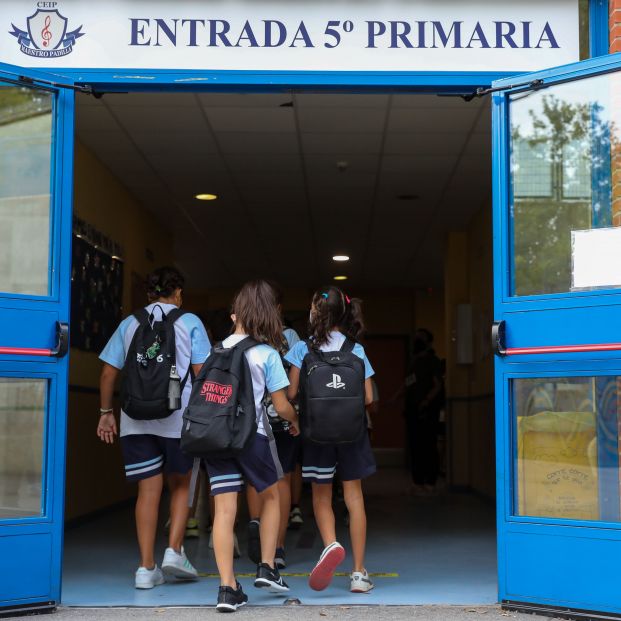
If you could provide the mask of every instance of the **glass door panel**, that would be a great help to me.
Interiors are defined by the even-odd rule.
[[[24,517],[38,517],[44,514],[43,480],[44,470],[48,381],[44,379],[6,378],[0,377],[0,520]]]
[[[50,209],[52,177],[54,114],[54,93],[46,90],[22,87],[0,80],[0,247],[4,250],[0,255],[0,292],[42,296],[48,295],[50,287]]]
[[[607,243],[621,245],[621,230],[615,228],[621,226],[621,208],[612,201],[612,167],[619,164],[621,155],[621,77],[617,72],[554,85],[544,89],[510,95],[511,192],[513,257],[511,295],[526,296],[621,286],[621,274],[596,263],[606,255],[590,261],[584,254],[594,247]],[[590,232],[594,229],[602,229],[599,234]]]

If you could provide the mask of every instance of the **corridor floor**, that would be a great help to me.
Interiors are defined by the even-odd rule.
[[[287,551],[288,568],[282,573],[292,590],[287,597],[296,598],[305,605],[358,604],[372,605],[449,604],[476,605],[496,603],[497,599],[495,523],[492,504],[466,494],[445,494],[421,498],[405,495],[407,480],[401,471],[388,469],[367,482],[366,493],[369,526],[367,569],[373,574],[376,587],[370,594],[350,594],[346,575],[337,576],[329,589],[319,593],[311,591],[307,584],[307,576],[321,552],[321,544],[307,501],[303,529],[288,534]],[[213,552],[208,548],[208,534],[186,542],[186,552],[203,577],[198,582],[166,584],[148,591],[134,590],[133,577],[137,561],[132,510],[127,509],[108,514],[66,532],[62,604],[66,606],[134,606],[145,607],[214,605],[218,583]],[[243,556],[235,563],[242,584],[254,605],[282,604],[286,598],[267,594],[252,587],[254,568],[245,555],[245,522],[243,517],[237,529]],[[340,541],[349,549],[347,530],[343,522],[343,504],[336,502]],[[162,528],[157,557],[162,556],[165,546],[164,533]],[[341,569],[344,574],[350,570],[347,558]]]

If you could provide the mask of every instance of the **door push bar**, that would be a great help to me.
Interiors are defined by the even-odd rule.
[[[20,355],[27,356],[50,357],[62,358],[67,354],[69,342],[69,328],[68,323],[56,321],[56,344],[53,349],[31,348],[0,347],[0,355]]]
[[[537,354],[572,353],[585,353],[613,351],[621,351],[621,343],[590,344],[574,345],[542,346],[511,348],[506,348],[506,325],[504,319],[503,321],[495,322],[492,327],[492,347],[496,354],[503,357],[516,355]]]

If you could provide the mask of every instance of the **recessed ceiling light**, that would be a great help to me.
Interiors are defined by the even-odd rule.
[[[334,279],[336,281],[344,281],[348,279],[348,277],[344,275],[337,275],[339,276],[335,276]]]
[[[338,262],[346,262],[350,260],[350,257],[347,255],[336,255],[332,257],[333,261]]]
[[[199,200],[206,201],[212,201],[217,199],[218,197],[217,195],[208,193],[207,193],[196,194],[195,198]]]

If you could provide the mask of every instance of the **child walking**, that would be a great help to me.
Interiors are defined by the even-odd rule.
[[[353,570],[350,576],[350,590],[355,593],[365,593],[374,588],[364,565],[367,523],[361,480],[373,474],[377,469],[367,433],[363,433],[357,441],[346,443],[320,444],[303,437],[302,471],[304,479],[312,483],[313,507],[316,521],[325,547],[318,562],[310,575],[309,584],[313,590],[322,590],[329,586],[335,571],[345,558],[345,549],[336,539],[335,517],[332,505],[332,486],[335,473],[343,483],[344,498],[350,517],[349,527],[353,556]],[[304,359],[309,353],[309,346],[323,352],[335,352],[352,346],[351,352],[364,362],[364,401],[369,405],[373,399],[371,377],[374,373],[362,346],[357,342],[364,329],[360,300],[351,299],[334,285],[322,289],[314,294],[310,313],[309,340],[297,343],[285,357],[292,365],[289,376],[288,398],[295,399],[301,381],[309,381],[300,374]],[[332,383],[327,385],[335,389],[341,388],[341,377],[335,375]],[[302,401],[300,415],[304,424],[304,405]],[[363,406],[360,417],[366,416]]]
[[[263,403],[266,390],[270,395],[273,406],[278,415],[291,423],[292,434],[299,434],[297,413],[287,399],[286,390],[289,383],[278,351],[282,338],[283,328],[273,289],[266,281],[257,280],[245,284],[234,299],[231,316],[234,326],[234,333],[222,342],[222,348],[233,348],[249,337],[260,343],[244,352],[251,372],[258,428],[253,442],[247,450],[238,457],[224,458],[207,458],[205,461],[215,502],[215,514],[213,526],[213,545],[221,583],[216,609],[221,612],[232,612],[249,601],[236,579],[233,566],[233,545],[238,493],[242,491],[244,478],[258,492],[261,501],[260,522],[260,555],[254,586],[275,593],[285,593],[290,589],[282,579],[274,563],[280,523],[280,504],[278,482],[282,473]]]
[[[292,435],[289,422],[279,417],[270,399],[266,397],[264,403],[267,409],[268,418],[274,438],[278,456],[283,472],[283,476],[278,483],[280,499],[281,517],[275,560],[276,567],[283,570],[286,566],[285,542],[291,507],[291,498],[292,474],[296,468],[298,461],[301,437]],[[247,485],[247,492],[248,509],[251,517],[248,527],[248,556],[255,563],[259,562],[261,553],[260,540],[260,520],[261,502],[258,494],[252,485]],[[297,333],[291,328],[284,328],[282,335],[279,352],[283,360],[286,354],[300,339]],[[283,291],[275,282],[269,282],[274,290],[278,310],[282,318]],[[290,366],[286,360],[283,365],[287,372]]]
[[[188,559],[182,546],[188,515],[188,499],[192,461],[180,449],[182,412],[188,402],[191,390],[190,367],[197,373],[210,352],[210,343],[203,324],[197,316],[180,311],[184,278],[174,267],[163,267],[154,271],[147,279],[148,306],[123,320],[100,355],[103,365],[100,382],[101,404],[97,435],[105,443],[112,444],[117,433],[117,425],[113,409],[114,388],[118,376],[124,372],[122,408],[120,415],[120,438],[127,481],[139,484],[135,513],[137,532],[141,561],[135,576],[135,588],[150,589],[164,583],[164,574],[179,579],[198,579],[198,573]],[[169,543],[160,569],[155,562],[154,551],[160,501],[164,483],[165,472],[170,492],[170,512]],[[172,368],[179,386],[180,398],[173,412],[166,405],[163,411],[135,413],[133,405],[146,391],[152,399],[155,393],[168,391]],[[169,332],[154,330],[159,325],[168,324]],[[142,394],[136,393],[136,380],[143,389]]]

